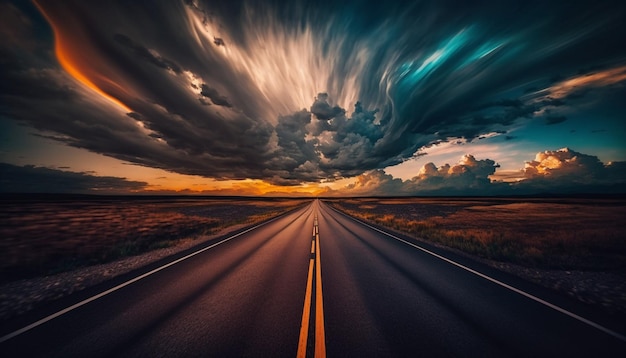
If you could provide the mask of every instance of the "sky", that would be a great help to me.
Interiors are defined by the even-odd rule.
[[[391,195],[504,195],[558,193],[626,193],[626,4],[622,1],[340,1],[112,1],[100,2],[38,0],[34,1],[0,1],[0,192],[61,192],[115,194],[299,195],[338,196]]]

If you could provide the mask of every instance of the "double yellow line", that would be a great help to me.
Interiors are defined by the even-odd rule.
[[[323,303],[320,254],[319,235],[319,228],[317,214],[314,219],[313,236],[311,246],[311,257],[309,263],[306,291],[298,346],[297,357],[302,358],[306,357],[307,342],[309,330],[313,283],[313,274],[315,268],[315,279],[316,283],[315,290],[315,338],[314,355],[316,358],[321,357],[326,357],[325,335],[324,326]]]

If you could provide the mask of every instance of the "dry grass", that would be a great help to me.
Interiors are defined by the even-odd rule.
[[[232,199],[199,199],[189,198],[155,199],[103,198],[80,199],[20,199],[4,200],[0,202],[0,282],[69,270],[77,267],[106,262],[154,249],[175,245],[179,240],[203,236],[237,224],[254,224],[294,208],[305,202],[301,200],[279,199],[256,200]]]
[[[530,199],[423,199],[399,199],[381,200],[375,205],[371,199],[352,199],[348,201],[332,200],[331,204],[337,208],[359,218],[424,239],[458,249],[481,257],[499,261],[516,263],[532,267],[568,269],[601,270],[626,269],[626,203],[622,200],[566,199],[552,200]]]

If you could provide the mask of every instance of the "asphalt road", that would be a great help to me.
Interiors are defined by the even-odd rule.
[[[624,322],[465,258],[422,244],[416,244],[383,233],[336,212],[323,202],[314,201],[309,205],[275,220],[177,257],[61,300],[16,321],[3,323],[0,329],[0,357],[175,357],[188,356],[211,357],[293,357],[298,355],[340,357],[430,357],[441,356],[464,357],[613,357],[626,357],[626,343]]]

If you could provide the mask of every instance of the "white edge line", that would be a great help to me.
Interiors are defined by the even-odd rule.
[[[333,210],[363,225],[381,233],[415,248],[456,266],[485,279],[526,297],[566,315],[595,328],[616,338],[626,343],[626,336],[612,330],[592,321],[553,304],[533,295],[486,275],[454,261],[429,250],[398,237],[392,234],[377,228],[351,216],[341,212],[331,206],[328,206]]]
[[[252,227],[199,250],[191,253],[183,257],[145,273],[132,279],[107,290],[77,303],[55,313],[41,319],[24,327],[6,335],[0,338],[0,344],[54,319],[63,315],[73,310],[107,295],[129,285],[147,277],[153,274],[183,261],[201,253],[231,240],[278,219],[284,215],[281,215],[272,219]]]

